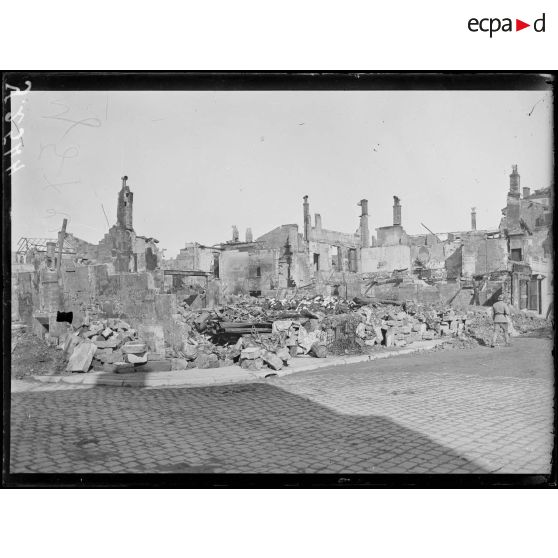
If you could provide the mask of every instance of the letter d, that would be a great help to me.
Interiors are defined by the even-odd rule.
[[[541,18],[535,20],[533,27],[536,32],[545,32],[545,13],[543,13]],[[539,23],[540,21],[542,25],[541,28],[538,27]]]

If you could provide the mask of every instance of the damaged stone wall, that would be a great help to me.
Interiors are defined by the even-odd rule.
[[[208,247],[203,246],[197,243],[187,243],[184,248],[181,249],[175,260],[176,264],[172,266],[173,269],[184,270],[194,270],[214,273],[214,269],[215,255],[219,256],[219,251]]]
[[[507,270],[508,266],[508,259],[507,242],[505,238],[486,238],[485,234],[472,231],[462,237],[462,273],[464,277],[470,277],[487,274],[493,272]]]
[[[273,290],[278,288],[279,268],[279,251],[275,249],[261,249],[250,252],[231,250],[224,251],[221,255],[219,267],[219,272],[225,294],[248,294]]]
[[[385,246],[401,244],[408,244],[407,234],[401,225],[393,225],[391,226],[381,227],[376,229],[377,235],[377,245],[381,246]]]
[[[361,261],[361,271],[365,273],[381,271],[388,272],[401,269],[409,269],[411,266],[411,248],[403,244],[380,246],[360,249]]]
[[[461,240],[454,240],[440,241],[434,238],[427,238],[428,244],[413,244],[411,247],[411,259],[413,271],[420,276],[425,276],[424,271],[444,271],[444,277],[451,279],[455,279],[461,275],[462,267],[462,244]]]

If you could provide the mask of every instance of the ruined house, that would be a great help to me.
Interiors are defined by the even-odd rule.
[[[502,211],[502,219],[499,228],[506,240],[510,263],[511,285],[511,302],[516,308],[532,310],[540,314],[545,314],[552,300],[553,294],[552,229],[552,216],[553,194],[550,187],[536,190],[532,193],[529,187],[520,188],[520,178],[516,164],[512,168],[506,206]]]
[[[352,234],[324,228],[321,214],[316,213],[312,222],[308,195],[302,198],[302,229],[296,224],[283,224],[254,239],[249,228],[243,241],[234,225],[231,240],[209,247],[194,243],[186,245],[171,265],[179,268],[202,271],[212,278],[219,280],[223,295],[243,293],[255,295],[282,296],[289,292],[301,292],[349,297],[365,295],[401,299],[410,298],[427,302],[441,301],[465,304],[491,304],[500,292],[506,294],[517,309],[528,309],[544,315],[551,300],[552,286],[550,189],[519,192],[519,175],[515,165],[510,178],[508,201],[500,227],[486,230],[477,230],[475,207],[471,211],[471,226],[470,230],[442,233],[408,234],[403,227],[401,198],[394,196],[392,224],[376,228],[376,235],[370,235],[367,199],[360,200],[357,205],[361,208],[357,230]]]
[[[78,238],[65,230],[65,224],[56,239],[21,239],[14,257],[12,273],[12,319],[25,321],[39,335],[51,334],[55,336],[64,326],[56,321],[58,312],[72,312],[77,321],[102,313],[109,315],[127,314],[138,319],[154,315],[155,292],[163,290],[164,277],[160,265],[160,254],[157,247],[158,241],[154,238],[137,235],[133,227],[133,195],[124,175],[117,202],[117,222],[97,245]]]

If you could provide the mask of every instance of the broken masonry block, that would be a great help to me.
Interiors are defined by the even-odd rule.
[[[195,360],[198,355],[198,351],[197,347],[194,346],[189,344],[184,343],[181,351],[184,356],[185,360],[191,361]]]
[[[117,339],[113,337],[113,338],[106,340],[94,340],[92,341],[97,347],[102,348],[113,348],[113,349],[117,347],[119,343]]]
[[[129,362],[133,364],[140,364],[147,363],[148,359],[148,354],[147,352],[142,355],[143,354],[128,353],[127,352],[126,357],[128,361]]]
[[[64,348],[64,352],[69,356],[71,356],[75,349],[79,344],[83,342],[83,339],[77,334],[75,333],[68,336],[65,343]]]
[[[257,358],[255,359],[248,360],[244,360],[241,362],[241,366],[243,369],[254,370],[260,370],[264,367],[264,362],[262,358]]]
[[[70,372],[87,372],[91,364],[94,355],[97,348],[94,344],[87,341],[84,341],[75,348],[69,360],[66,370]]]
[[[269,352],[265,352],[263,356],[263,360],[268,366],[274,370],[281,370],[283,367],[283,360],[273,353]]]
[[[314,344],[313,344],[309,352],[311,355],[317,358],[326,358],[327,356],[327,348],[323,345],[316,343]]]
[[[94,356],[94,358],[99,360],[100,362],[104,363],[111,362],[113,353],[114,352],[112,348],[109,348],[101,349],[97,347]]]
[[[285,364],[291,359],[291,355],[289,349],[285,347],[281,348],[276,351],[277,358],[278,356]]]
[[[122,352],[128,354],[144,354],[147,350],[147,344],[142,342],[129,342],[124,344],[121,348]]]
[[[258,358],[261,357],[262,353],[261,349],[260,349],[256,347],[249,347],[242,350],[240,355],[240,359],[243,360],[247,359],[249,360],[253,360]]]
[[[112,334],[113,336],[113,332],[111,328],[107,327],[101,333],[102,336],[106,339],[108,339]]]
[[[112,353],[108,359],[109,364],[110,363],[119,362],[123,362],[124,360],[124,355],[120,349],[116,349],[118,350],[112,350]]]

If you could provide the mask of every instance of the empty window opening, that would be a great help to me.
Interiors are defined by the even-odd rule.
[[[315,271],[319,271],[320,269],[320,255],[316,253],[314,253],[313,258],[314,269]]]
[[[522,250],[519,248],[515,249],[511,249],[511,260],[514,261],[522,261]]]

